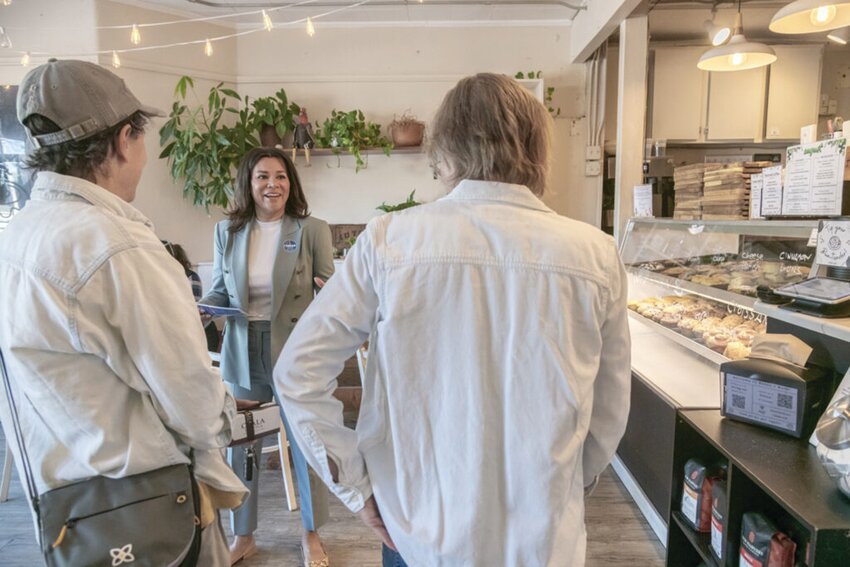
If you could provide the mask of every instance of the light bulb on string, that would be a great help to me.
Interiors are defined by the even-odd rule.
[[[29,65],[30,61],[30,54],[29,52],[25,52],[22,56],[20,62],[23,67],[27,67]]]
[[[132,27],[130,39],[131,43],[135,45],[139,45],[141,41],[140,32],[137,25],[133,23]]]
[[[835,19],[837,11],[835,5],[826,5],[817,7],[811,10],[809,16],[810,22],[817,27],[825,26],[832,22]]]
[[[7,33],[2,25],[0,25],[0,48],[12,48],[12,43],[11,39]]]
[[[213,54],[213,48],[212,44],[208,38],[205,43],[204,50],[204,54],[210,58]]]
[[[271,18],[266,11],[267,10],[262,10],[263,26],[266,31],[272,31],[273,27],[273,23]]]
[[[12,0],[2,0],[3,7],[4,6],[9,6],[12,4]]]
[[[313,37],[315,34],[315,28],[313,24],[312,19],[308,17],[307,20],[306,27],[306,31],[308,35],[308,36]]]
[[[121,64],[121,62],[119,56],[117,52],[113,50],[112,55],[112,59],[111,63],[114,68],[120,68]]]

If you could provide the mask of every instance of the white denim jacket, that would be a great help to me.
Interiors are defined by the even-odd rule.
[[[44,172],[38,174],[31,199],[0,236],[0,347],[4,353],[38,493],[97,475],[117,478],[187,461],[189,449],[194,449],[196,477],[223,491],[245,493],[245,488],[224,461],[219,448],[228,444],[235,403],[210,361],[198,313],[182,267],[171,258],[152,230],[152,225],[138,210],[101,187],[79,178]],[[24,478],[4,388],[0,408],[4,432]]]
[[[309,460],[337,496],[355,512],[373,492],[388,529],[404,559],[412,566],[542,567],[584,565],[585,540],[583,488],[608,465],[626,426],[630,389],[630,343],[627,321],[625,273],[612,239],[588,225],[557,215],[523,186],[464,180],[445,199],[371,220],[341,268],[317,296],[289,338],[273,373],[293,432]],[[344,362],[367,337],[371,341],[357,432],[343,428],[340,402],[331,397]],[[327,457],[339,465],[339,482],[331,479]]]

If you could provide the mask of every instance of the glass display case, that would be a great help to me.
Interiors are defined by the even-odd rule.
[[[747,357],[754,338],[766,330],[765,316],[754,311],[758,286],[774,288],[808,278],[815,255],[813,232],[817,227],[817,221],[692,221],[661,219],[632,219],[627,226],[620,254],[629,274],[630,322],[633,345],[633,370],[667,396],[675,407],[719,407],[719,386],[717,368],[723,361]]]

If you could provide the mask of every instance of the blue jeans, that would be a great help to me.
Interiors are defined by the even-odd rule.
[[[325,486],[317,476],[311,473],[305,458],[290,432],[288,421],[281,410],[281,416],[290,442],[292,458],[293,471],[296,481],[303,529],[314,532],[328,520],[328,492]],[[272,383],[272,374],[273,364],[270,351],[270,338],[271,334],[269,322],[254,321],[249,323],[248,345],[251,377],[251,389],[246,389],[234,384],[230,385],[233,394],[236,398],[267,402],[273,399],[278,402]],[[238,446],[228,449],[229,462],[234,471],[250,490],[250,495],[241,506],[231,513],[231,526],[235,535],[251,535],[257,528],[257,519],[260,472],[258,466],[254,471],[252,481],[246,481],[244,473],[245,447]],[[263,439],[254,445],[256,457],[255,466],[259,464]]]
[[[382,563],[383,567],[408,567],[407,565],[398,552],[392,550],[385,545],[382,544]]]

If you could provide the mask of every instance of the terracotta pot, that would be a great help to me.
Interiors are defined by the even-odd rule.
[[[270,125],[263,125],[259,133],[260,142],[263,147],[273,147],[282,143],[282,139],[277,133],[274,126]]]
[[[414,122],[406,122],[402,123],[396,122],[391,123],[389,128],[393,142],[395,147],[402,147],[417,146],[421,145],[424,135],[425,123],[416,121]]]

